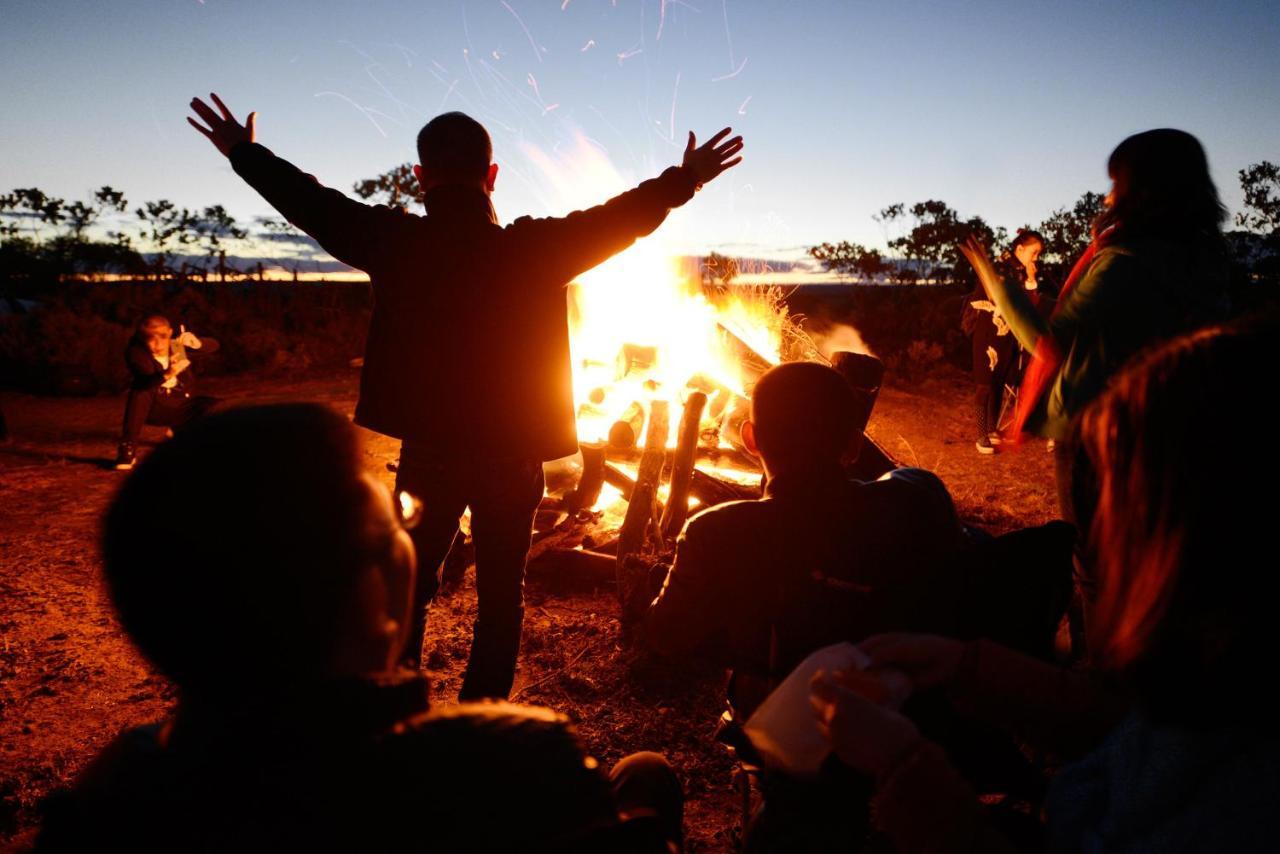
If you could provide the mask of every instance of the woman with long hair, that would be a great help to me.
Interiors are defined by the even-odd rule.
[[[1227,253],[1221,229],[1226,213],[1210,175],[1205,150],[1194,136],[1176,129],[1154,129],[1127,138],[1112,152],[1107,165],[1112,184],[1105,209],[1093,226],[1094,240],[1072,271],[1049,318],[1041,317],[1020,289],[999,274],[977,240],[962,247],[990,298],[1033,359],[1024,381],[1013,432],[1025,430],[1056,441],[1055,468],[1060,512],[1082,532],[1088,528],[1096,498],[1089,467],[1071,437],[1076,418],[1127,361],[1147,347],[1224,318],[1226,313]],[[1088,560],[1082,560],[1080,583],[1087,615],[1096,592]]]
[[[1028,744],[1069,762],[1053,779],[1046,804],[1048,851],[1262,851],[1276,848],[1271,816],[1280,800],[1280,742],[1274,724],[1280,703],[1270,683],[1280,645],[1273,625],[1280,580],[1266,558],[1273,551],[1273,503],[1255,497],[1280,481],[1280,459],[1268,451],[1269,412],[1256,387],[1255,367],[1274,360],[1275,323],[1250,327],[1218,327],[1187,335],[1143,357],[1119,375],[1082,418],[1081,442],[1099,475],[1099,503],[1090,536],[1098,558],[1100,594],[1092,632],[1094,674],[1060,669],[983,641],[969,643],[918,635],[882,635],[860,644],[872,664],[850,678],[821,677],[813,683],[813,707],[838,756],[877,779],[873,815],[900,851],[1000,850],[972,789],[906,718],[868,701],[878,668],[905,672],[915,690],[938,688],[965,714],[1015,732]],[[1247,465],[1231,464],[1202,435],[1226,408],[1236,411],[1240,446],[1257,450]]]
[[[975,386],[974,404],[977,430],[976,449],[981,454],[992,454],[1001,440],[998,432],[1006,384],[1018,381],[1017,370],[1020,348],[1008,324],[980,285],[966,298],[962,318],[962,328],[972,339],[972,375]],[[1042,295],[1038,288],[1037,263],[1044,246],[1044,238],[1037,231],[1020,229],[998,260],[998,268],[1009,282],[1021,285],[1038,311],[1042,307]]]

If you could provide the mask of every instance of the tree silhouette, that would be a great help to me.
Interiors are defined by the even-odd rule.
[[[989,247],[999,247],[1007,241],[1007,231],[1002,227],[992,228],[981,217],[975,216],[962,220],[954,209],[938,199],[915,203],[909,209],[902,203],[891,205],[881,210],[875,219],[883,223],[893,223],[911,217],[910,228],[905,234],[887,241],[889,248],[914,265],[899,265],[896,277],[900,283],[918,283],[922,281],[934,283],[976,285],[976,278],[971,267],[959,252],[959,245],[971,235],[975,235]]]
[[[148,201],[134,211],[143,224],[140,236],[154,248],[153,273],[157,278],[169,272],[170,244],[175,242],[179,245],[188,245],[196,239],[193,230],[196,217],[186,208],[179,209],[169,200]]]
[[[1259,234],[1271,235],[1280,230],[1280,167],[1268,161],[1262,161],[1239,171],[1239,177],[1244,195],[1245,210],[1237,214],[1236,222],[1238,226]]]
[[[842,241],[836,244],[824,243],[807,248],[807,254],[823,265],[826,269],[843,277],[857,276],[863,283],[873,283],[888,276],[893,270],[892,265],[887,261],[879,250],[867,248],[859,244],[847,241]]]
[[[411,202],[420,201],[422,197],[421,190],[416,179],[412,174],[412,163],[404,163],[373,178],[357,182],[353,187],[354,192],[364,199],[397,207],[408,208]]]

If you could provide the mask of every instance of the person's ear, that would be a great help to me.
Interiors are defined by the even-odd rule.
[[[758,457],[762,457],[758,446],[754,423],[748,420],[744,422],[741,427],[741,436],[743,444],[751,455]]]
[[[425,173],[422,164],[413,164],[412,168],[412,172],[418,184],[420,191],[425,192],[426,184]]]
[[[491,163],[488,168],[486,179],[486,188],[487,192],[492,193],[495,188],[499,168],[497,163]]]

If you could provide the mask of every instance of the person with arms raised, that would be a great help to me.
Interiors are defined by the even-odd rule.
[[[672,208],[685,204],[699,187],[741,161],[742,139],[725,128],[700,147],[690,132],[682,163],[599,206],[556,218],[522,217],[501,227],[491,201],[499,171],[487,130],[473,119],[457,111],[436,116],[419,131],[414,175],[422,189],[426,215],[362,204],[322,185],[256,142],[256,113],[242,125],[216,95],[210,95],[217,109],[196,98],[190,104],[200,120],[188,119],[277,210],[339,260],[370,274],[375,300],[355,417],[362,426],[403,440],[397,485],[422,497],[426,516],[413,535],[422,566],[405,657],[414,664],[420,660],[427,606],[438,588],[437,573],[458,531],[459,516],[470,506],[477,561],[478,617],[460,698],[507,697],[513,684],[523,613],[523,577],[534,512],[544,492],[542,462],[577,452],[565,288],[570,281],[658,228]]]

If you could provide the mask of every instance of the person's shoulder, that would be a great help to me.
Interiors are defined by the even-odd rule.
[[[904,508],[915,508],[919,510],[929,507],[940,509],[950,513],[954,503],[946,486],[938,475],[925,469],[910,467],[901,467],[887,473],[875,481],[862,482],[852,481],[853,488],[862,492],[876,508],[891,514],[906,512]]]
[[[905,466],[893,469],[874,481],[851,481],[863,488],[879,492],[898,491],[930,491],[945,490],[945,485],[936,473],[922,468]]]
[[[692,516],[688,521],[683,535],[685,539],[693,538],[714,537],[726,532],[740,534],[747,530],[752,523],[761,520],[769,515],[768,501],[747,499],[728,502],[705,509]]]

